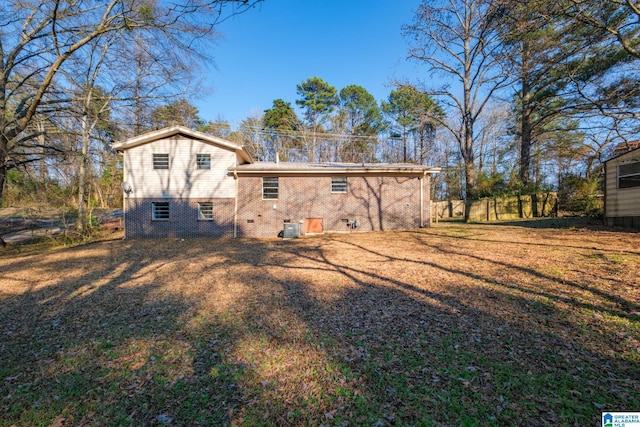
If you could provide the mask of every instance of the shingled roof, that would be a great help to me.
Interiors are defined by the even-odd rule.
[[[614,150],[613,157],[617,157],[630,151],[640,148],[640,139],[635,141],[624,142],[619,144],[618,144]]]

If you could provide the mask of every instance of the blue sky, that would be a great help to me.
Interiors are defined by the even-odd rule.
[[[233,129],[246,117],[271,107],[273,99],[281,98],[295,106],[297,84],[310,77],[319,76],[339,90],[350,84],[362,85],[379,101],[385,99],[393,88],[388,85],[395,79],[418,81],[425,74],[425,68],[406,60],[407,44],[401,33],[401,26],[412,21],[414,12],[420,0],[265,0],[261,5],[222,23],[218,29],[224,36],[212,53],[217,67],[207,71],[205,84],[209,89],[202,98],[194,101],[203,119],[213,120],[220,116],[230,122]]]

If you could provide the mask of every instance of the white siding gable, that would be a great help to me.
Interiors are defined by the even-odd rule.
[[[235,166],[237,161],[236,152],[197,140],[179,136],[174,138],[162,139],[130,148],[124,151],[124,180],[131,184],[133,191],[130,197],[139,198],[235,198],[235,185],[234,178],[228,173],[228,168]],[[169,154],[169,170],[153,169],[153,153]],[[196,154],[209,154],[211,158],[211,169],[197,169]]]

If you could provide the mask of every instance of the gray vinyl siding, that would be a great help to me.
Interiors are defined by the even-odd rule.
[[[628,153],[624,154],[605,163],[606,172],[605,207],[605,217],[636,217],[640,216],[640,187],[628,188],[618,188],[618,166],[621,164],[640,161],[640,150],[637,149]]]

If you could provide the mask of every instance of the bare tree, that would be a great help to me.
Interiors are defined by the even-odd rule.
[[[511,150],[510,143],[513,136],[509,134],[509,129],[511,117],[511,106],[504,102],[491,102],[485,109],[483,113],[478,119],[479,129],[478,133],[477,154],[479,172],[485,171],[490,175],[494,175],[500,172],[504,158],[509,155]],[[512,155],[513,158],[518,157]]]
[[[254,159],[262,161],[266,161],[276,156],[271,156],[271,151],[264,134],[263,127],[263,119],[260,111],[255,111],[252,115],[242,120],[237,131],[233,132],[229,135],[229,139],[240,144],[244,145]]]
[[[232,0],[193,0],[181,3],[140,2],[135,0],[122,0],[70,2],[60,0],[30,1],[13,0],[4,2],[0,17],[0,202],[8,169],[17,165],[21,161],[17,157],[21,148],[39,135],[30,125],[42,107],[60,99],[48,99],[70,58],[83,54],[91,43],[108,35],[132,36],[136,34],[154,34],[147,39],[176,48],[196,53],[212,35],[214,26],[221,18],[224,5],[237,6],[233,11],[240,11],[260,1]]]
[[[409,51],[410,57],[426,64],[429,68],[431,75],[441,75],[450,80],[451,85],[429,91],[431,95],[437,98],[445,108],[445,113],[454,114],[459,118],[454,122],[443,118],[433,117],[437,124],[449,130],[454,136],[458,144],[465,167],[465,187],[466,197],[471,200],[474,196],[476,171],[474,145],[476,139],[475,130],[476,121],[495,92],[506,85],[507,77],[500,71],[498,54],[499,40],[492,24],[493,14],[491,2],[484,0],[450,0],[428,1],[424,0],[417,11],[413,24],[405,26],[404,31],[412,46]]]
[[[68,102],[62,102],[65,106],[64,110],[56,110],[56,116],[63,112],[71,119],[71,123],[78,123],[78,130],[67,128],[63,130],[72,135],[77,135],[80,142],[77,154],[78,160],[77,180],[78,192],[77,206],[78,214],[77,229],[82,232],[86,227],[85,210],[87,191],[92,163],[91,141],[96,137],[96,128],[100,125],[107,128],[113,100],[117,96],[117,92],[107,92],[99,85],[100,79],[110,59],[111,43],[117,34],[110,34],[102,38],[95,39],[84,47],[86,54],[69,59],[69,68],[62,69],[59,76],[58,89],[65,88],[67,92],[74,95]],[[59,128],[64,129],[61,122]]]

